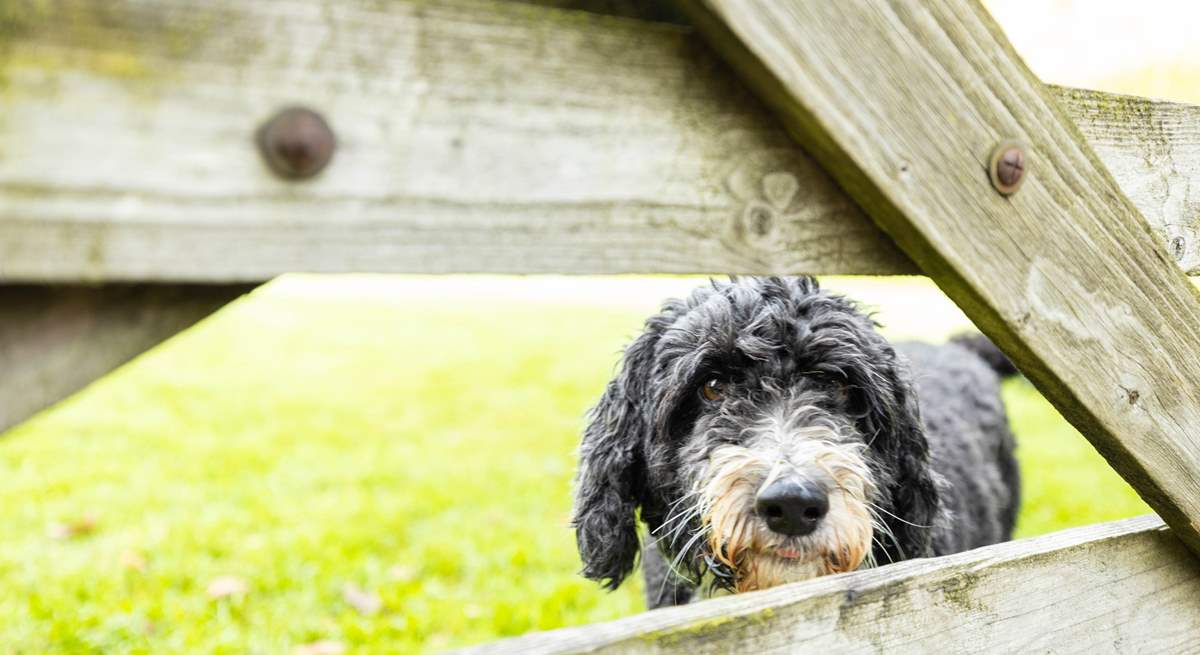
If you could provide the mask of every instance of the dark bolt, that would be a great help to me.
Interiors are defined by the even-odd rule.
[[[310,178],[320,172],[330,161],[336,144],[334,135],[325,120],[314,111],[301,107],[290,107],[280,111],[258,129],[256,139],[261,153],[269,167],[281,177],[297,180]]]
[[[749,211],[750,227],[752,231],[761,236],[765,236],[771,228],[772,218],[771,212],[765,208],[756,206]]]
[[[1169,245],[1171,253],[1176,261],[1182,261],[1186,252],[1186,244],[1184,238],[1180,236],[1175,236],[1170,240]]]
[[[1010,195],[1016,192],[1023,182],[1028,164],[1024,150],[1020,144],[1013,142],[1003,142],[992,153],[989,163],[989,175],[992,183],[998,192],[1004,195]]]

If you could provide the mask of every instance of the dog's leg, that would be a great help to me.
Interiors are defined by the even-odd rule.
[[[642,555],[642,566],[645,583],[645,596],[648,609],[686,604],[690,602],[694,594],[694,587],[688,582],[681,579],[671,571],[667,561],[660,552],[653,537],[647,536],[645,540]]]

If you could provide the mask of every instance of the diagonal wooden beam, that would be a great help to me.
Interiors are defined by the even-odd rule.
[[[99,377],[196,322],[253,287],[249,285],[140,285],[72,286],[0,285],[0,432],[77,391]]]
[[[1200,294],[1183,275],[1051,93],[1024,65],[987,12],[974,0],[803,2],[709,0],[682,4],[709,41],[741,72],[792,133],[865,211],[1013,360],[1195,552],[1200,550]],[[1030,161],[1023,188],[1009,197],[998,194],[988,180],[989,155],[999,141],[1023,140]]]

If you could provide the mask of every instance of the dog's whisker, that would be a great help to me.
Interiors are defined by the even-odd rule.
[[[886,514],[892,518],[913,527],[928,529],[934,527],[931,525],[924,525],[910,522],[878,506],[868,502],[867,505]]]
[[[682,560],[696,543],[699,540],[704,537],[704,532],[698,532],[684,546],[670,564],[669,567],[672,571],[676,571],[676,568]]]
[[[869,502],[865,506],[871,514],[872,518],[873,531],[880,533],[884,536],[888,537],[896,548],[901,558],[904,558],[904,552],[899,540],[891,528],[875,511]],[[888,558],[890,563],[894,562],[885,544],[881,541],[877,541],[878,544]]]
[[[699,508],[694,506],[682,512],[670,515],[660,526],[651,531],[651,534],[659,534],[663,529],[686,522],[700,513]]]
[[[878,567],[873,549],[868,549],[860,568],[876,568]],[[874,536],[871,542],[875,542]]]
[[[674,503],[667,513],[667,517],[663,524],[681,519],[679,517],[684,517],[699,513],[703,508],[703,504],[702,499],[696,498],[692,504],[681,508],[679,502]],[[683,500],[691,500],[686,498]]]
[[[669,544],[674,544],[689,526],[692,525],[692,519],[697,517],[692,517],[688,519],[678,522],[664,538]]]
[[[672,562],[668,567],[668,574],[663,576],[663,580],[660,584],[656,597],[661,600],[667,584],[670,580],[670,576],[673,575],[693,586],[697,585],[700,581],[694,580],[676,567],[676,562]]]
[[[872,543],[878,546],[883,553],[888,557],[889,563],[894,563],[891,556],[888,552],[885,546],[881,540],[872,535]],[[874,551],[872,550],[869,555],[869,557],[873,563],[875,559]]]
[[[701,489],[695,488],[684,494],[678,499],[671,503],[668,507],[668,509],[672,509],[681,504],[697,496],[701,493]]]
[[[872,517],[872,522],[874,529],[890,537],[895,542],[897,541],[893,530],[881,516],[876,512],[877,508],[874,504],[868,502],[863,504]]]
[[[677,536],[685,529],[695,521],[702,518],[702,513],[699,507],[681,516],[680,519],[676,522],[676,526],[671,530],[672,539]]]

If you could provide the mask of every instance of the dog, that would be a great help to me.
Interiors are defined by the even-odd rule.
[[[648,608],[681,604],[701,595],[744,592],[911,558],[943,555],[1010,539],[1020,499],[1019,471],[1000,389],[1000,379],[1017,371],[983,335],[962,336],[946,344],[890,343],[877,332],[878,325],[851,300],[822,290],[812,277],[746,277],[697,288],[685,300],[668,300],[624,352],[620,369],[590,413],[581,444],[572,521],[585,576],[613,590],[630,575],[641,551]],[[647,531],[644,549],[638,527],[639,517]]]

